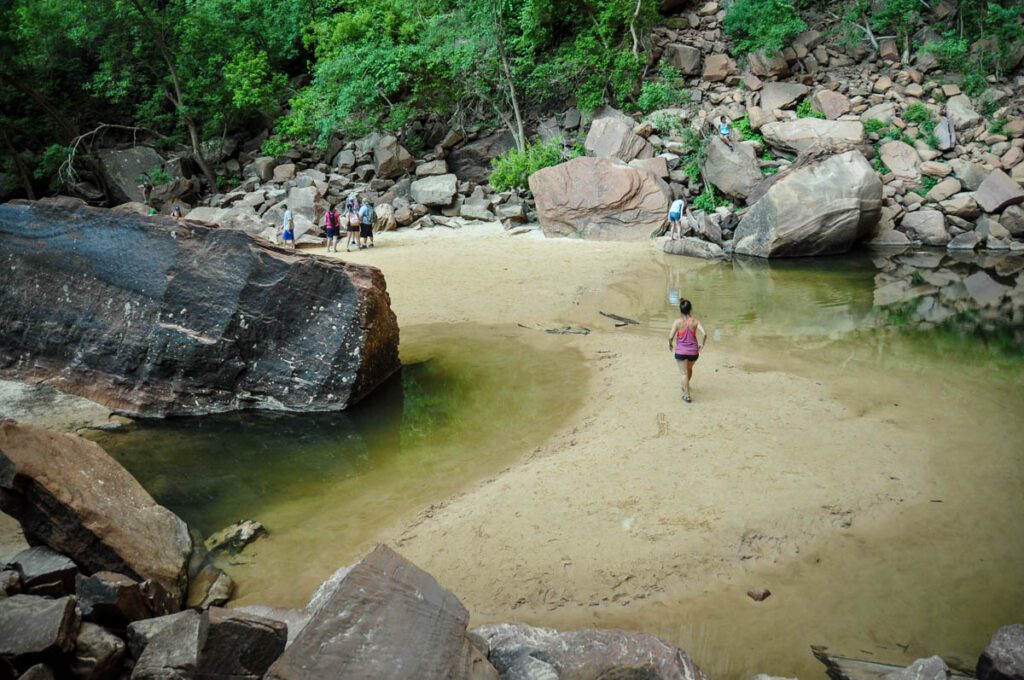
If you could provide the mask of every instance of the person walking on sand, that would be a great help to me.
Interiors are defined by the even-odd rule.
[[[360,227],[360,217],[358,211],[358,202],[354,201],[347,206],[343,218],[347,231],[346,252],[351,252],[351,246],[358,246],[358,239]]]
[[[731,127],[725,115],[721,115],[718,128],[719,130],[719,138],[729,147],[730,151],[735,151],[731,136]]]
[[[375,217],[373,206],[367,198],[363,203],[358,212],[360,219],[360,242],[359,249],[364,249],[368,247],[374,247],[373,238],[373,224]]]
[[[693,367],[707,339],[707,334],[699,320],[691,315],[692,305],[689,300],[683,299],[679,302],[680,317],[673,324],[669,339],[669,349],[674,352],[674,356],[682,378],[682,400],[688,403],[692,402],[690,391],[690,384]],[[703,337],[698,343],[698,333]]]
[[[291,243],[292,248],[295,249],[294,224],[292,213],[288,206],[286,206],[282,222],[282,230],[281,239],[282,243]]]
[[[686,201],[680,197],[673,201],[669,210],[670,234],[671,240],[675,240],[678,234],[679,239],[683,237],[683,230],[682,225],[683,213],[686,208]]]
[[[336,205],[331,205],[329,209],[325,213],[325,230],[327,242],[327,252],[337,252],[337,244],[340,233],[340,217],[337,211]]]

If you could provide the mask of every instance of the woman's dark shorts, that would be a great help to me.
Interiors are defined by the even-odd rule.
[[[329,227],[325,229],[327,239],[328,238],[337,238],[339,234],[338,233],[339,230],[337,228]]]
[[[696,354],[694,355],[674,354],[675,359],[678,361],[682,361],[684,360],[694,362],[698,361],[699,355]]]
[[[372,225],[366,224],[360,225],[360,237],[365,238],[371,238],[373,235],[373,230]]]

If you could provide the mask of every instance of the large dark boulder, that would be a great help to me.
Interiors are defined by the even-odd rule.
[[[467,610],[452,593],[442,587],[428,574],[387,547],[379,545],[337,583],[326,589],[310,605],[316,609],[310,621],[266,674],[266,680],[310,680],[326,678],[337,680],[436,678],[451,680],[497,678],[495,671],[466,637]]]
[[[707,674],[689,658],[686,652],[647,633],[589,629],[565,632],[521,624],[496,624],[474,628],[473,633],[484,640],[488,648],[488,658],[503,677],[545,677],[536,672],[537,660],[549,666],[559,680],[590,680],[598,678],[640,678],[654,680],[707,680]],[[533,669],[534,676],[524,675]]]
[[[12,557],[9,563],[20,575],[21,591],[28,594],[58,598],[75,593],[78,568],[72,560],[52,550],[44,545],[37,545],[22,551]]]
[[[88,577],[78,576],[77,595],[78,605],[85,619],[112,628],[124,628],[131,622],[152,616],[153,612],[139,582],[118,573],[103,571]]]
[[[503,131],[471,142],[451,152],[447,159],[449,170],[453,173],[462,181],[471,181],[480,184],[486,183],[492,170],[491,161],[496,158],[503,155],[515,146],[515,140],[511,132]]]
[[[231,678],[237,680],[258,680],[285,648],[287,629],[283,623],[241,612],[216,608],[200,613],[192,610],[168,617],[165,625],[158,619],[129,627],[129,644],[134,652],[139,649],[137,640],[133,643],[133,630],[148,629],[149,633],[132,674],[133,680],[160,680],[200,678]]]
[[[186,524],[170,511],[156,503],[135,479],[97,444],[75,435],[56,433],[40,428],[5,421],[0,424],[0,509],[18,520],[29,544],[45,545],[69,557],[87,572],[113,571],[140,580],[153,579],[151,592],[167,591],[180,607],[187,587],[187,564],[193,548]]]
[[[976,668],[977,680],[1024,680],[1024,624],[1014,624],[1001,627],[994,635],[980,657]]]
[[[80,619],[73,596],[55,600],[31,595],[16,595],[8,598],[0,599],[0,657],[9,660],[16,667],[25,669],[48,655],[56,655],[68,653],[74,648]]]
[[[162,217],[146,217],[84,207],[65,209],[41,203],[16,202],[0,206],[0,375],[28,380],[48,380],[53,386],[136,416],[200,414],[248,408],[306,411],[341,410],[358,401],[398,369],[398,330],[382,274],[375,268],[297,254],[236,231],[215,229]]]

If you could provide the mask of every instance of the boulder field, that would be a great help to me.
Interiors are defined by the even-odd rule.
[[[252,408],[297,411],[343,410],[365,396],[399,368],[397,323],[381,272],[375,268],[297,254],[242,233],[164,217],[148,217],[56,202],[14,202],[0,205],[0,337],[0,376],[29,381],[46,380],[53,386],[133,416],[153,417],[202,414]]]

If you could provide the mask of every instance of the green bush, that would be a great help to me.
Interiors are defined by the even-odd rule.
[[[658,133],[664,135],[678,135],[682,133],[684,129],[684,122],[681,116],[664,112],[660,112],[651,117],[650,122]]]
[[[920,130],[926,134],[932,132],[936,126],[936,122],[933,118],[931,110],[924,104],[920,102],[916,102],[907,108],[904,114],[903,119],[907,122],[918,126]]]
[[[921,186],[913,190],[914,192],[923,197],[939,182],[935,177],[924,175],[921,180]]]
[[[735,42],[735,53],[740,55],[759,50],[763,50],[769,53],[777,53],[797,35],[807,29],[806,23],[799,16],[791,0],[736,0],[729,9],[724,21],[724,30]]]
[[[823,119],[825,118],[825,114],[814,109],[810,101],[806,99],[801,101],[797,108],[797,118],[812,118]]]
[[[704,191],[699,195],[693,199],[692,204],[694,207],[704,211],[709,214],[719,207],[724,207],[730,205],[728,201],[718,195],[714,188],[711,184],[706,184]]]
[[[512,149],[504,155],[492,160],[493,171],[490,177],[490,183],[495,190],[500,192],[512,189],[527,188],[529,176],[541,169],[559,164],[563,159],[562,142],[556,139],[546,142],[539,142],[527,145],[525,150]],[[570,156],[577,155],[575,148]]]
[[[864,122],[864,130],[866,134],[876,133],[886,128],[887,124],[879,119],[873,118]]]
[[[167,172],[161,167],[150,168],[145,174],[149,176],[148,177],[150,184],[155,186],[172,182],[174,179],[173,175]],[[145,176],[141,175],[136,179],[140,184],[144,182],[146,178]]]
[[[989,128],[989,133],[996,135],[1005,135],[1005,127],[1008,121],[1004,118],[998,118],[992,122]]]
[[[763,143],[763,136],[753,131],[749,120],[749,116],[745,116],[735,122],[735,126],[743,140],[748,141],[754,141],[759,143]]]
[[[652,82],[648,81],[643,84],[641,93],[637,100],[637,107],[641,112],[646,113],[669,106],[675,102],[675,94],[671,87],[661,82]]]
[[[261,148],[261,153],[265,156],[277,157],[288,151],[292,148],[292,143],[277,137],[271,137],[263,141]]]

